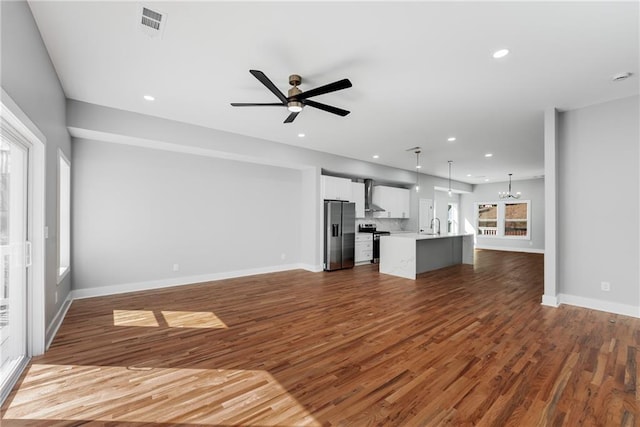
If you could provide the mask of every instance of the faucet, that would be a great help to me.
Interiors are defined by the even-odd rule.
[[[440,235],[440,222],[439,218],[435,217],[431,220],[430,227],[433,231],[435,233],[439,235]],[[437,231],[434,229],[434,225],[437,220]]]

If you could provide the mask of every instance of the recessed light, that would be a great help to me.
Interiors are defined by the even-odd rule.
[[[486,153],[484,156],[484,157],[489,158],[493,156],[493,154],[491,153]]]
[[[143,98],[148,101],[154,101],[155,99],[155,97],[151,95],[144,95]]]
[[[487,182],[490,180],[487,178],[483,181]]]
[[[456,138],[454,137],[450,137],[446,140],[449,142],[453,142],[456,141]]]
[[[465,175],[468,177],[469,177],[473,176],[470,174]]]
[[[421,169],[421,165],[417,165],[416,167],[417,169]]]
[[[502,58],[508,55],[509,54],[509,50],[507,49],[502,49],[495,51],[493,54],[493,58],[497,59]]]
[[[305,137],[305,133],[298,133],[298,137],[302,138]]]
[[[376,155],[371,156],[374,158],[372,159],[378,159],[379,157],[380,156],[376,154]]]

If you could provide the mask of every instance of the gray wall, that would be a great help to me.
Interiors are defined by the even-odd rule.
[[[476,247],[539,252],[544,251],[545,246],[544,237],[545,228],[544,207],[544,179],[534,179],[530,180],[513,180],[512,185],[513,192],[522,192],[521,200],[529,200],[531,212],[531,240],[496,238],[477,236],[476,241]],[[461,194],[461,231],[465,231],[465,226],[471,225],[475,230],[475,202],[491,202],[500,201],[498,195],[499,191],[506,191],[508,187],[508,182],[482,184],[476,185],[472,194]]]
[[[281,259],[282,251],[277,253],[280,258],[257,259],[240,258],[242,265],[233,267],[229,263],[224,270],[216,269],[205,271],[203,267],[188,274],[181,269],[180,277],[253,268],[295,264],[311,270],[320,268],[322,263],[322,209],[319,180],[321,171],[329,173],[365,178],[374,178],[379,183],[402,185],[412,188],[411,211],[414,218],[403,221],[408,225],[416,223],[412,230],[417,229],[418,200],[413,189],[416,173],[362,161],[168,120],[80,102],[68,99],[67,121],[75,138],[74,149],[74,233],[73,262],[85,266],[84,249],[97,238],[100,242],[104,237],[98,222],[84,223],[84,219],[93,215],[94,205],[100,203],[100,199],[90,194],[91,183],[101,178],[92,174],[86,165],[96,165],[108,158],[118,157],[122,146],[138,146],[137,150],[150,153],[165,149],[163,156],[170,158],[177,153],[194,153],[189,158],[217,158],[235,164],[237,168],[226,168],[214,177],[235,186],[237,169],[253,177],[253,168],[290,169],[298,181],[297,191],[299,226],[290,221],[279,222],[269,215],[264,221],[278,236],[295,235],[299,244],[298,253],[286,253],[285,261]],[[149,265],[146,270],[140,270],[129,278],[115,277],[105,280],[88,270],[85,276],[76,271],[73,275],[73,288],[78,290],[130,283],[177,278],[173,272],[166,272],[164,277]],[[447,180],[421,174],[421,197],[433,197],[433,186],[446,184]],[[186,161],[184,170],[177,170],[173,177],[181,183],[193,172]],[[229,218],[226,226],[239,230],[245,226],[239,218]],[[92,150],[82,151],[85,144],[93,146],[97,143],[105,153]],[[127,259],[136,259],[137,252],[123,247]],[[265,204],[260,211],[253,211],[257,220],[271,204]],[[470,184],[453,182],[463,190],[471,190]],[[141,217],[131,218],[132,223],[139,221],[146,226]],[[241,233],[242,238],[254,236],[253,232],[246,235]],[[155,188],[154,182],[146,182],[151,189]],[[142,165],[146,162],[141,156],[138,163]],[[260,253],[273,252],[270,247]],[[238,188],[243,196],[246,189]],[[125,203],[136,203],[133,198]],[[273,200],[283,195],[275,194]],[[156,214],[166,216],[162,211]]]
[[[74,289],[80,289],[136,283],[178,277],[190,277],[301,263],[302,172],[298,170],[100,142],[74,139],[73,146],[74,181],[73,196],[74,227],[73,248],[74,267],[72,274]],[[179,264],[179,271],[173,272],[173,264]]]
[[[640,210],[639,96],[635,96],[560,114],[558,126],[558,271],[559,293],[638,307],[640,302],[639,262],[640,258],[639,242]],[[611,285],[611,292],[601,292],[601,281],[608,281]]]
[[[57,286],[57,250],[58,246],[57,225],[57,149],[61,149],[67,157],[71,159],[71,140],[66,128],[65,107],[65,96],[27,4],[23,1],[1,1],[0,5],[1,9],[1,86],[46,137],[46,189],[45,222],[50,234],[46,242],[45,294],[45,322],[48,327],[70,290],[70,279],[69,275]],[[55,303],[55,294],[58,290],[58,304]]]

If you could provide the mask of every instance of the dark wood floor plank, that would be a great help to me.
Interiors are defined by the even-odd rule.
[[[543,289],[543,256],[535,254],[476,251],[476,265],[454,266],[419,275],[416,281],[378,274],[375,264],[329,273],[294,271],[74,301],[48,353],[34,358],[2,408],[2,425],[76,425],[91,421],[96,425],[341,426],[497,426],[632,426],[638,423],[640,319],[566,306],[555,309],[539,305]]]

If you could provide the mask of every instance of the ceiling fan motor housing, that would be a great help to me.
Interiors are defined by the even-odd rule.
[[[289,84],[293,86],[297,86],[301,84],[301,76],[296,74],[293,74],[289,76]]]

